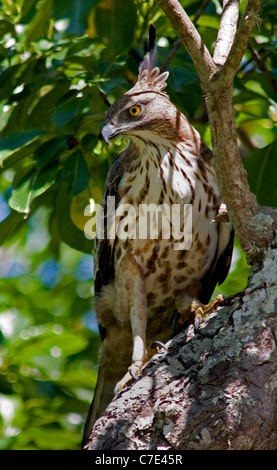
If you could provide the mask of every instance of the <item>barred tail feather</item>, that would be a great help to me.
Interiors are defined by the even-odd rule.
[[[87,416],[84,428],[82,446],[85,445],[90,435],[93,425],[97,418],[101,415],[112,399],[114,395],[114,388],[116,384],[116,381],[112,381],[110,382],[105,379],[104,369],[100,365],[96,387],[94,392],[94,396]]]

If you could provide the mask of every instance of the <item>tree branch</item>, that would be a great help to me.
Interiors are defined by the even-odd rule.
[[[256,248],[254,239],[256,234],[253,226],[252,230],[250,224],[253,217],[258,214],[259,207],[255,196],[250,190],[247,179],[247,175],[242,163],[237,143],[236,125],[233,107],[232,88],[219,86],[217,88],[215,84],[215,93],[207,95],[206,100],[209,119],[214,157],[214,162],[222,199],[226,205],[230,219],[234,226],[238,239],[248,258],[248,262],[257,261],[257,257],[260,252]]]
[[[220,27],[218,32],[217,39],[214,51],[213,58],[216,65],[223,65],[228,57],[230,50],[233,44],[236,32],[238,19],[239,15],[239,0],[224,0],[223,5],[223,10],[220,23]]]
[[[157,0],[158,3],[168,17],[193,61],[200,78],[204,85],[208,83],[210,77],[217,69],[211,56],[207,48],[203,42],[197,30],[180,4],[177,0]]]
[[[240,64],[242,60],[250,38],[252,30],[255,25],[259,23],[259,18],[258,13],[263,0],[248,0],[247,4],[239,24],[239,26],[236,34],[229,54],[225,62],[223,67],[220,72],[220,79],[224,81],[225,86],[232,86],[233,80],[236,74]]]
[[[186,14],[177,0],[157,0],[174,27],[191,57],[198,72],[203,92],[205,96],[210,126],[216,171],[223,200],[227,207],[230,218],[234,226],[237,236],[250,264],[261,261],[264,249],[272,240],[276,224],[276,214],[265,209],[260,209],[255,196],[250,190],[246,173],[243,167],[237,143],[236,125],[232,98],[233,88],[233,81],[246,49],[253,27],[258,21],[258,13],[262,0],[248,0],[237,31],[235,31],[238,17],[238,0],[225,0],[224,10],[215,52],[221,67],[216,65],[195,27]]]

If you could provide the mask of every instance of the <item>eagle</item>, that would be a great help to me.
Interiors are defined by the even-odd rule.
[[[94,281],[95,307],[102,343],[98,378],[93,400],[84,429],[84,442],[88,439],[93,423],[103,412],[115,394],[122,390],[131,378],[137,378],[147,358],[151,345],[158,346],[167,342],[174,335],[176,324],[194,318],[197,328],[203,313],[210,311],[208,304],[216,285],[224,281],[229,270],[233,244],[233,229],[229,220],[217,221],[217,215],[222,203],[213,163],[213,153],[203,141],[198,132],[170,100],[165,91],[168,71],[161,73],[156,64],[156,29],[150,24],[148,51],[140,64],[137,82],[108,109],[102,131],[102,136],[107,143],[118,135],[126,137],[130,144],[113,162],[106,179],[102,202],[102,219],[96,222],[101,229],[95,239],[95,277]]]

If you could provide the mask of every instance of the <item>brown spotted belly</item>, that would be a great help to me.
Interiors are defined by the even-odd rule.
[[[212,264],[216,250],[218,236],[217,231],[217,224],[211,224],[211,220],[215,218],[218,203],[217,196],[211,189],[214,185],[214,175],[211,167],[209,174],[203,176],[204,180],[210,177],[210,185],[195,176],[196,169],[191,166],[185,167],[183,171],[175,171],[165,160],[170,153],[164,156],[164,160],[159,167],[150,162],[148,172],[140,175],[122,195],[122,201],[134,206],[136,218],[125,219],[128,232],[136,236],[125,239],[116,239],[115,256],[118,266],[123,257],[127,254],[132,254],[142,268],[147,299],[147,332],[151,331],[153,323],[153,329],[165,326],[163,320],[168,324],[175,310],[174,300],[177,295],[185,292],[190,300],[193,297],[197,299],[202,287],[201,280]],[[173,249],[176,239],[173,235],[174,230],[173,215],[172,209],[174,205],[181,207],[192,206],[192,243],[189,249]],[[180,211],[181,232],[187,221],[185,208]],[[168,222],[170,226],[169,239],[162,236],[162,230]],[[147,237],[142,239],[140,230],[142,226],[147,228],[143,233],[147,233]],[[151,203],[163,213],[149,210]],[[152,229],[157,233],[157,237],[148,237]],[[147,211],[151,214],[151,222],[148,227]],[[179,162],[177,153],[174,158],[180,167],[183,162]],[[122,313],[117,311],[114,316],[119,317]],[[170,214],[166,211],[169,207]]]
[[[211,245],[208,247],[196,237],[193,241],[192,245],[189,250],[174,250],[173,243],[166,240],[148,240],[144,247],[134,249],[134,254],[137,261],[143,268],[145,281],[145,287],[147,295],[148,313],[148,318],[157,313],[157,308],[170,306],[172,303],[174,306],[174,300],[177,294],[186,290],[188,297],[196,297],[201,288],[200,281],[209,267],[214,255],[215,247]]]

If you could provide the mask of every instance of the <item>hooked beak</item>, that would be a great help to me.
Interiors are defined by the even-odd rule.
[[[113,138],[114,137],[118,134],[117,130],[114,129],[113,124],[111,124],[109,120],[104,123],[104,127],[103,125],[101,133],[103,137],[103,138],[108,145],[109,143],[109,139]]]

